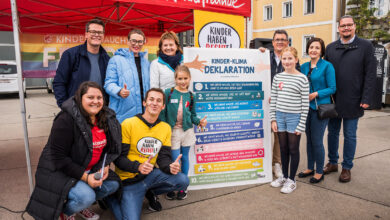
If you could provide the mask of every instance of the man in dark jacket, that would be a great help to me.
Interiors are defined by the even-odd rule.
[[[110,58],[107,53],[101,45],[104,39],[105,28],[103,21],[97,19],[93,19],[86,24],[86,29],[85,36],[86,40],[84,44],[71,48],[70,48],[63,53],[60,60],[53,83],[53,87],[56,100],[59,107],[70,97],[74,95],[80,84],[85,81],[92,81],[96,82],[103,87],[105,78],[107,65]]]
[[[355,35],[356,25],[352,17],[347,15],[340,18],[338,30],[340,34],[340,39],[328,45],[326,49],[325,59],[331,62],[335,69],[337,90],[335,96],[336,107],[339,117],[334,119],[330,119],[328,126],[328,152],[329,162],[324,169],[324,174],[338,171],[338,162],[339,134],[342,121],[343,123],[344,145],[343,154],[342,171],[338,181],[343,182],[349,182],[351,179],[351,170],[356,149],[356,136],[358,120],[364,113],[364,109],[368,108],[375,88],[376,61],[374,55],[374,49],[371,42],[360,38]]]
[[[144,114],[139,114],[131,118],[125,119],[122,124],[122,154],[113,162],[116,166],[115,172],[119,175],[123,184],[123,193],[120,201],[111,196],[107,201],[114,214],[117,219],[140,219],[143,200],[145,195],[149,202],[149,209],[152,211],[160,211],[162,208],[155,195],[181,190],[185,190],[189,184],[189,180],[187,176],[180,171],[180,164],[181,154],[173,163],[171,155],[171,127],[166,123],[159,120],[159,115],[165,106],[165,96],[162,90],[154,88],[147,91],[143,106],[146,108]],[[158,168],[154,167],[158,164]]]

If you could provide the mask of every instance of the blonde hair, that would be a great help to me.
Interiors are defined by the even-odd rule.
[[[284,49],[283,49],[281,53],[281,57],[283,57],[283,53],[287,52],[291,52],[292,55],[297,59],[298,59],[298,54],[297,50],[293,47],[288,47]]]
[[[184,65],[180,65],[176,67],[174,76],[175,78],[176,79],[179,72],[183,72],[187,73],[190,78],[191,78],[191,74],[189,68],[186,66]]]
[[[159,52],[162,52],[162,45],[164,40],[169,39],[174,40],[175,43],[177,47],[178,52],[179,50],[183,55],[183,52],[180,46],[179,40],[176,34],[172,31],[165,31],[161,36],[159,42],[159,48],[157,52],[157,55],[161,53]]]

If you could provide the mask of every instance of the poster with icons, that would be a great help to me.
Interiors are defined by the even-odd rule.
[[[190,183],[189,190],[224,187],[268,182],[272,181],[272,162],[271,133],[269,113],[270,82],[269,53],[261,53],[257,50],[245,49],[184,48],[184,62],[193,61],[198,55],[198,60],[206,62],[203,70],[191,69],[191,83],[189,89],[193,92],[196,103],[195,109],[199,118],[207,117],[208,124],[205,128],[194,127],[196,135],[196,144],[190,151],[190,164],[189,175]]]

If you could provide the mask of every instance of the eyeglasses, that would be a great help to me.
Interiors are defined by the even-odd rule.
[[[104,31],[98,31],[92,30],[88,30],[88,34],[89,33],[92,35],[103,35],[104,33]]]
[[[134,44],[143,45],[144,44],[144,40],[138,40],[138,41],[134,39],[130,39],[129,41],[133,44],[136,45]]]
[[[339,25],[339,28],[347,28],[345,27],[351,28],[354,24],[355,23],[351,23],[347,24]]]
[[[284,42],[288,40],[286,39],[275,39],[272,41],[278,42],[279,43],[280,42]]]

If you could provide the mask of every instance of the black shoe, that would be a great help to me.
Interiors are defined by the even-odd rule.
[[[317,183],[322,182],[320,181],[324,180],[324,176],[325,176],[323,173],[320,179],[316,179],[315,177],[310,178],[310,183],[316,184]]]
[[[150,190],[148,190],[145,196],[149,202],[149,206],[148,209],[152,211],[161,211],[162,209],[162,207],[159,201],[158,202],[158,197],[153,194]]]
[[[182,190],[178,192],[177,195],[177,199],[179,200],[183,200],[187,198],[187,191]]]
[[[176,194],[173,190],[172,192],[168,192],[165,197],[167,200],[172,200],[176,199]]]
[[[104,210],[107,210],[108,208],[108,206],[105,200],[103,199],[99,200],[97,202],[100,208]]]
[[[312,171],[308,173],[300,172],[298,175],[299,178],[303,178],[314,175],[314,170],[312,170]]]

